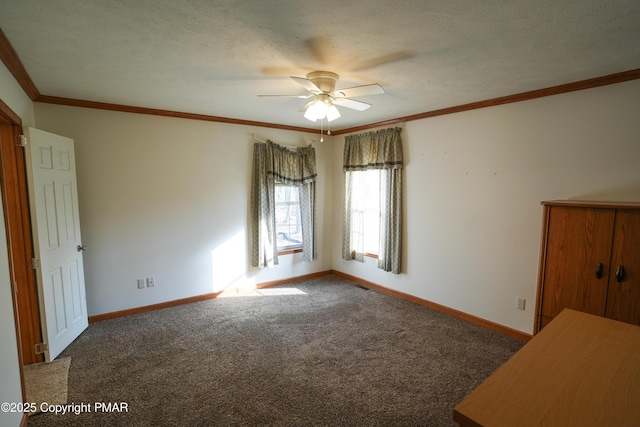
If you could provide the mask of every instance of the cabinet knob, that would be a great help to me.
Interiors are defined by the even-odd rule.
[[[617,282],[621,282],[624,280],[625,274],[624,267],[621,265],[619,265],[617,269],[615,274],[616,280]]]
[[[603,265],[602,263],[598,263],[596,266],[595,271],[596,278],[598,279],[602,278],[603,269]]]

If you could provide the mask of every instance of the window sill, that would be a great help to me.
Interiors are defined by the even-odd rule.
[[[303,252],[303,248],[290,248],[292,249],[281,250],[283,251],[278,251],[277,254],[278,256],[291,254],[295,253],[299,253]],[[364,253],[364,256],[372,258],[377,259],[379,258],[377,254],[371,253]]]
[[[276,252],[278,256],[291,254],[295,253],[299,253],[303,252],[303,250],[300,246],[300,248],[292,248]]]

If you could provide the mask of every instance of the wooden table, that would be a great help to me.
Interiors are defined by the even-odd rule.
[[[640,426],[640,327],[572,310],[565,309],[552,322],[536,335],[517,353],[454,408],[453,419],[463,426],[507,427],[522,426],[601,426],[605,427]]]

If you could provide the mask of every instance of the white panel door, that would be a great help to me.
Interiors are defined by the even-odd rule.
[[[81,241],[75,165],[74,144],[73,140],[32,128],[27,128],[28,143],[26,152],[30,202],[35,251],[40,266],[37,270],[37,278],[41,321],[45,345],[45,358],[47,362],[54,359],[76,338],[87,328],[88,324],[83,265],[83,247]]]

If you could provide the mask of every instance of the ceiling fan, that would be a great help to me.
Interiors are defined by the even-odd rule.
[[[338,118],[340,114],[336,106],[345,107],[359,111],[363,111],[371,107],[371,104],[350,98],[369,95],[384,94],[384,89],[378,84],[370,84],[335,90],[335,85],[340,75],[327,71],[314,71],[307,74],[306,77],[290,77],[297,83],[311,93],[304,95],[257,95],[264,97],[274,96],[275,97],[293,97],[303,99],[314,98],[301,109],[306,118],[314,122],[319,119],[327,118],[329,122]]]

